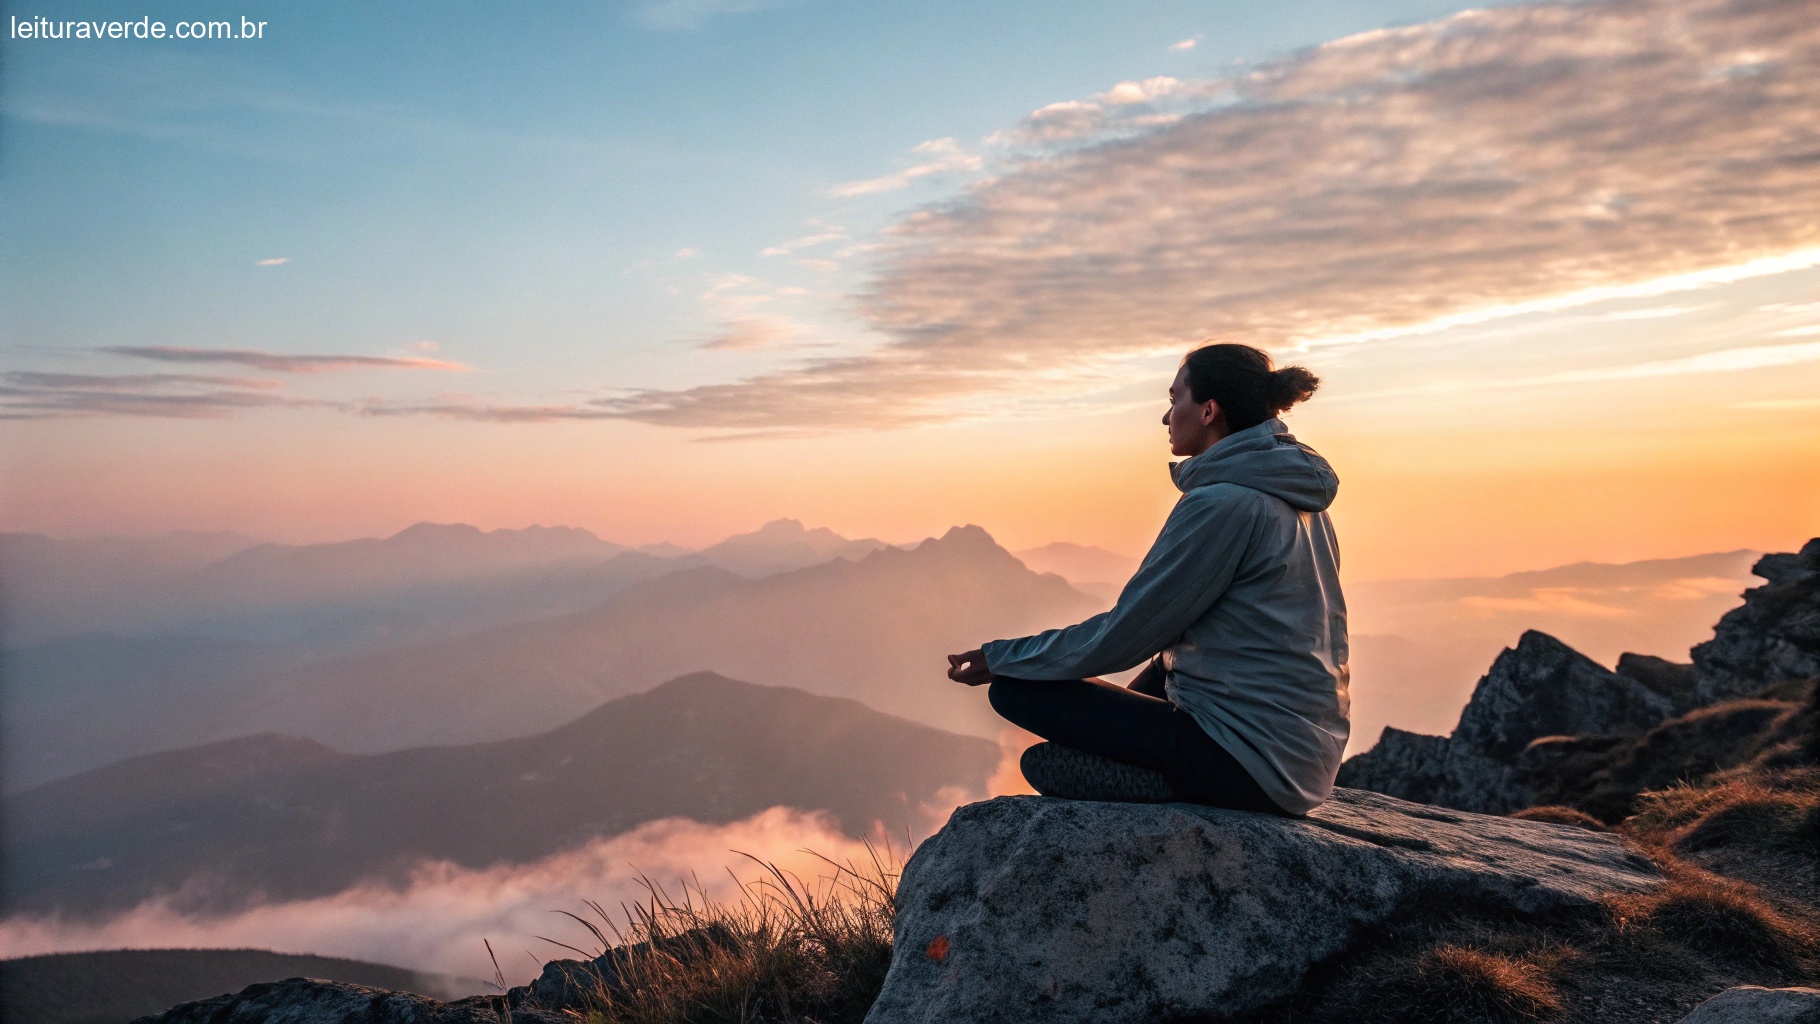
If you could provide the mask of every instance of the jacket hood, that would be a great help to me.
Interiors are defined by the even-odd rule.
[[[1229,435],[1199,455],[1170,465],[1172,480],[1182,492],[1219,483],[1235,483],[1279,498],[1300,511],[1319,512],[1330,506],[1337,492],[1338,478],[1327,461],[1313,450],[1295,439],[1280,419],[1274,418]]]

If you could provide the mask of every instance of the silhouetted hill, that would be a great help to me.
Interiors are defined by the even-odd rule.
[[[254,897],[288,899],[329,894],[371,877],[399,880],[421,859],[444,859],[470,867],[532,860],[660,818],[683,817],[707,823],[733,822],[774,806],[826,811],[856,835],[878,821],[901,828],[944,787],[981,788],[998,761],[996,745],[881,714],[860,703],[697,673],[601,706],[578,720],[541,735],[485,744],[411,749],[376,755],[342,754],[309,740],[271,734],[140,757],[21,793],[4,801],[10,906],[14,909],[99,914],[169,891],[180,909],[227,909]]]
[[[419,743],[472,742],[546,729],[613,697],[698,669],[862,700],[873,707],[944,728],[995,736],[998,723],[979,692],[947,681],[945,655],[1000,637],[1018,636],[1079,621],[1103,607],[1058,577],[1032,573],[978,527],[958,527],[911,550],[885,547],[856,562],[839,560],[754,581],[714,567],[681,571],[638,585],[589,612],[302,668],[283,677],[241,731],[279,729],[322,739],[344,749],[377,750]]]
[[[674,562],[628,551],[603,563],[567,563],[362,598],[260,610],[187,622],[198,633],[131,637],[102,633],[83,634],[6,651],[7,691],[3,756],[6,789],[13,791],[135,754],[199,743],[283,723],[259,722],[256,713],[274,678],[306,663],[565,614],[596,605],[636,582],[675,570]]]
[[[255,949],[158,949],[46,954],[0,961],[0,1018],[11,1024],[123,1024],[178,1003],[238,991],[248,985],[297,977],[311,977],[446,998],[484,991],[485,982],[431,975],[391,966],[338,958],[287,954]]]
[[[282,671],[304,660],[297,650],[271,645],[188,637],[131,638],[100,634],[87,634],[4,652],[5,683],[0,756],[4,756],[4,788],[10,793],[136,754],[191,745],[206,738],[233,734],[245,713],[238,700],[247,680]]]

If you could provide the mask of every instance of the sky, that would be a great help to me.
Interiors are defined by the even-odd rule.
[[[70,536],[221,528],[295,542],[391,533],[419,520],[584,526],[619,542],[705,544],[781,516],[900,543],[976,522],[1013,549],[1066,539],[1141,554],[1174,499],[1161,416],[1176,360],[1204,339],[1253,343],[1325,380],[1289,426],[1333,462],[1343,483],[1334,514],[1352,578],[1482,575],[1583,560],[1620,561],[1744,548],[1789,550],[1820,531],[1820,26],[1798,2],[1649,0],[1463,8],[1438,2],[860,4],[838,0],[394,5],[45,2],[10,18],[264,21],[254,39],[5,39],[0,71],[0,527]]]

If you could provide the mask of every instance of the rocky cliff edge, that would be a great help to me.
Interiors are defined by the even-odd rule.
[[[1660,881],[1652,864],[1610,834],[1569,826],[1439,810],[1372,793],[1338,789],[1330,801],[1299,820],[1184,804],[1138,805],[1010,796],[964,807],[912,857],[900,882],[893,965],[867,1024],[1043,1021],[1111,1024],[1237,1014],[1290,996],[1313,967],[1349,948],[1366,929],[1415,907],[1444,904],[1481,906],[1491,913],[1530,915],[1590,904],[1607,893],[1645,890]]]

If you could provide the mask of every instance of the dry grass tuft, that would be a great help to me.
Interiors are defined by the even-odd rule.
[[[1676,844],[1677,850],[1696,851],[1729,846],[1747,845],[1757,849],[1820,853],[1820,834],[1816,833],[1816,815],[1820,813],[1820,798],[1810,794],[1775,793],[1729,803],[1704,815],[1681,833]]]
[[[1774,908],[1755,887],[1668,858],[1660,860],[1669,880],[1653,891],[1612,896],[1606,900],[1620,933],[1642,929],[1664,936],[1697,954],[1717,961],[1797,972],[1812,964],[1820,939],[1810,925],[1789,918]]]
[[[1551,1019],[1561,1011],[1561,1002],[1549,978],[1549,963],[1530,958],[1503,954],[1447,942],[1422,953],[1406,971],[1378,989],[1377,1012],[1385,1018],[1417,1024],[1481,1024],[1513,1024]]]
[[[1534,741],[1526,755],[1525,771],[1538,803],[1567,805],[1614,824],[1638,811],[1640,794],[1686,784],[1712,785],[1740,775],[1763,774],[1814,766],[1820,759],[1820,679],[1788,680],[1763,688],[1754,696],[1707,706],[1661,723],[1639,736],[1555,737]]]
[[[900,865],[889,847],[865,865],[829,863],[834,872],[812,884],[763,861],[764,877],[756,883],[743,883],[736,901],[717,902],[697,882],[684,886],[678,898],[647,879],[648,900],[626,909],[622,926],[595,904],[601,925],[582,920],[603,947],[595,985],[567,1008],[584,1011],[591,1024],[830,1024],[861,1021],[878,994],[890,962],[896,884]]]
[[[1637,814],[1625,822],[1625,831],[1642,844],[1667,853],[1700,851],[1724,847],[1745,847],[1756,851],[1820,854],[1820,772],[1806,769],[1769,773],[1751,772],[1700,787],[1682,785],[1641,795]]]
[[[1510,814],[1509,817],[1518,819],[1576,826],[1599,831],[1611,831],[1608,826],[1591,815],[1577,809],[1563,805],[1546,805],[1527,808]]]

